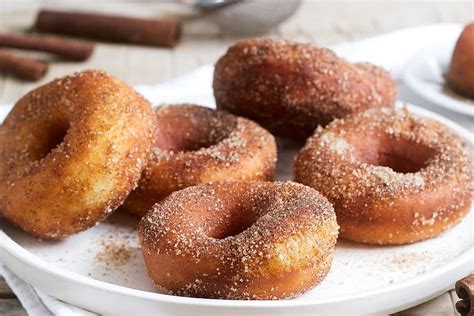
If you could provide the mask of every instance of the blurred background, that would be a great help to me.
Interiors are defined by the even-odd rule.
[[[84,1],[65,1],[0,0],[0,32],[19,33],[31,32],[31,28],[40,9],[61,9],[99,12],[137,17],[179,20],[184,24],[181,38],[175,48],[165,48],[125,44],[114,44],[98,42],[92,56],[86,61],[81,63],[66,61],[60,59],[51,61],[47,75],[37,82],[28,82],[20,81],[9,75],[0,74],[0,103],[12,102],[31,88],[58,76],[86,68],[99,68],[110,72],[132,84],[147,84],[158,83],[187,72],[201,65],[213,63],[222,55],[230,44],[241,38],[256,36],[269,36],[322,45],[327,45],[371,36],[410,26],[445,22],[466,23],[474,18],[473,1],[397,1],[375,0],[368,1],[272,0],[236,1],[237,3],[217,9],[196,9],[196,0],[156,1],[149,0],[129,1],[90,0]],[[48,61],[52,56],[28,52],[26,54]]]

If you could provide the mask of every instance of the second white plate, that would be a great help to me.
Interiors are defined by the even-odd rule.
[[[434,104],[452,111],[471,116],[474,116],[474,100],[463,97],[453,92],[447,85],[444,77],[448,69],[455,43],[458,38],[446,38],[427,46],[419,51],[407,64],[403,75],[403,79],[406,85],[415,93]]]

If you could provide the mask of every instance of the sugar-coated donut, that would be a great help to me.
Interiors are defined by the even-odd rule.
[[[341,225],[340,236],[358,242],[374,244],[402,244],[415,242],[436,236],[458,223],[469,210],[472,202],[472,161],[463,140],[447,127],[440,123],[431,119],[418,117],[403,109],[386,109],[373,109],[335,121],[323,129],[319,128],[309,139],[297,158],[295,165],[295,180],[314,188],[328,198],[335,208],[339,225]]]
[[[447,76],[448,83],[453,90],[462,95],[470,98],[474,98],[474,22],[466,26],[460,36],[455,46]]]
[[[40,238],[51,239],[60,239],[93,226],[119,206],[137,183],[147,159],[151,147],[154,124],[153,112],[148,102],[122,81],[100,71],[86,71],[54,81],[30,92],[16,103],[0,128],[0,214],[25,231]]]
[[[278,136],[297,138],[309,137],[318,125],[325,125],[335,119],[373,107],[392,107],[396,99],[396,84],[385,71],[376,66],[365,63],[352,64],[338,57],[330,50],[309,45],[266,39],[252,39],[239,42],[228,49],[227,53],[216,63],[213,86],[218,109],[225,109],[235,114],[244,116],[254,120]]]
[[[334,211],[327,199],[311,188],[292,182],[229,181],[195,186],[174,193],[153,207],[152,211],[142,218],[139,227],[140,242],[149,276],[158,288],[167,293],[183,296],[232,299],[278,299],[294,297],[317,285],[329,271],[338,232],[338,228]]]
[[[150,160],[144,171],[137,189],[133,191],[122,207],[127,211],[142,217],[157,202],[174,191],[190,186],[220,180],[272,180],[274,175],[276,160],[276,147],[274,137],[268,132],[253,122],[222,111],[217,111],[197,105],[183,104],[162,106],[156,109],[156,134]]]

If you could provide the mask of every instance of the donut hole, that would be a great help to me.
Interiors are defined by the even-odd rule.
[[[208,234],[209,237],[216,239],[224,239],[228,237],[235,236],[245,231],[252,226],[255,221],[250,220],[246,219],[238,220],[240,219],[235,219],[230,221],[223,225],[219,226],[215,226]]]
[[[165,151],[180,152],[185,152],[196,151],[202,148],[207,148],[217,144],[224,139],[228,137],[237,124],[235,117],[221,115],[211,109],[182,106],[171,106],[165,111],[158,111],[157,118],[157,126],[156,135],[154,143],[154,147]]]
[[[434,150],[426,145],[417,143],[401,137],[390,137],[390,135],[382,135],[378,137],[357,137],[357,140],[352,142],[359,160],[370,165],[388,167],[394,171],[400,173],[415,173],[427,166],[429,161],[434,156]]]
[[[209,237],[216,239],[224,239],[228,237],[235,236],[245,231],[253,225],[257,221],[258,217],[256,213],[252,211],[251,207],[247,205],[248,207],[238,204],[233,207],[228,208],[223,216],[213,216],[205,219],[208,229],[206,233]],[[208,213],[212,215],[212,212]]]
[[[35,159],[39,160],[45,157],[49,154],[63,142],[66,135],[69,129],[69,125],[66,123],[59,122],[55,122],[50,124],[50,126],[43,128],[40,132],[40,136],[36,138],[36,142],[35,147],[32,151]]]

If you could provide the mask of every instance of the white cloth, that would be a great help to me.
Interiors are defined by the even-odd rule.
[[[473,123],[471,118],[441,109],[418,97],[409,92],[400,80],[404,66],[410,57],[423,47],[441,38],[450,37],[454,38],[458,36],[461,30],[461,25],[444,24],[442,25],[431,25],[406,29],[358,41],[344,43],[331,47],[340,56],[353,61],[367,61],[380,65],[390,71],[399,84],[399,96],[401,100],[422,106],[446,116],[473,131]],[[213,65],[206,65],[188,74],[170,81],[155,85],[139,85],[135,87],[155,105],[166,103],[195,103],[211,107],[215,106],[212,90]],[[45,294],[29,285],[14,275],[7,268],[0,266],[0,272],[19,299],[29,315],[36,316],[65,315],[92,315],[91,313],[62,302]],[[2,106],[0,111],[9,111],[8,107]]]
[[[16,276],[4,266],[0,264],[0,275],[4,278],[19,300],[24,308],[30,316],[51,316],[55,315],[66,316],[90,316],[95,314],[89,312],[58,300],[45,294],[41,291],[28,284]]]

